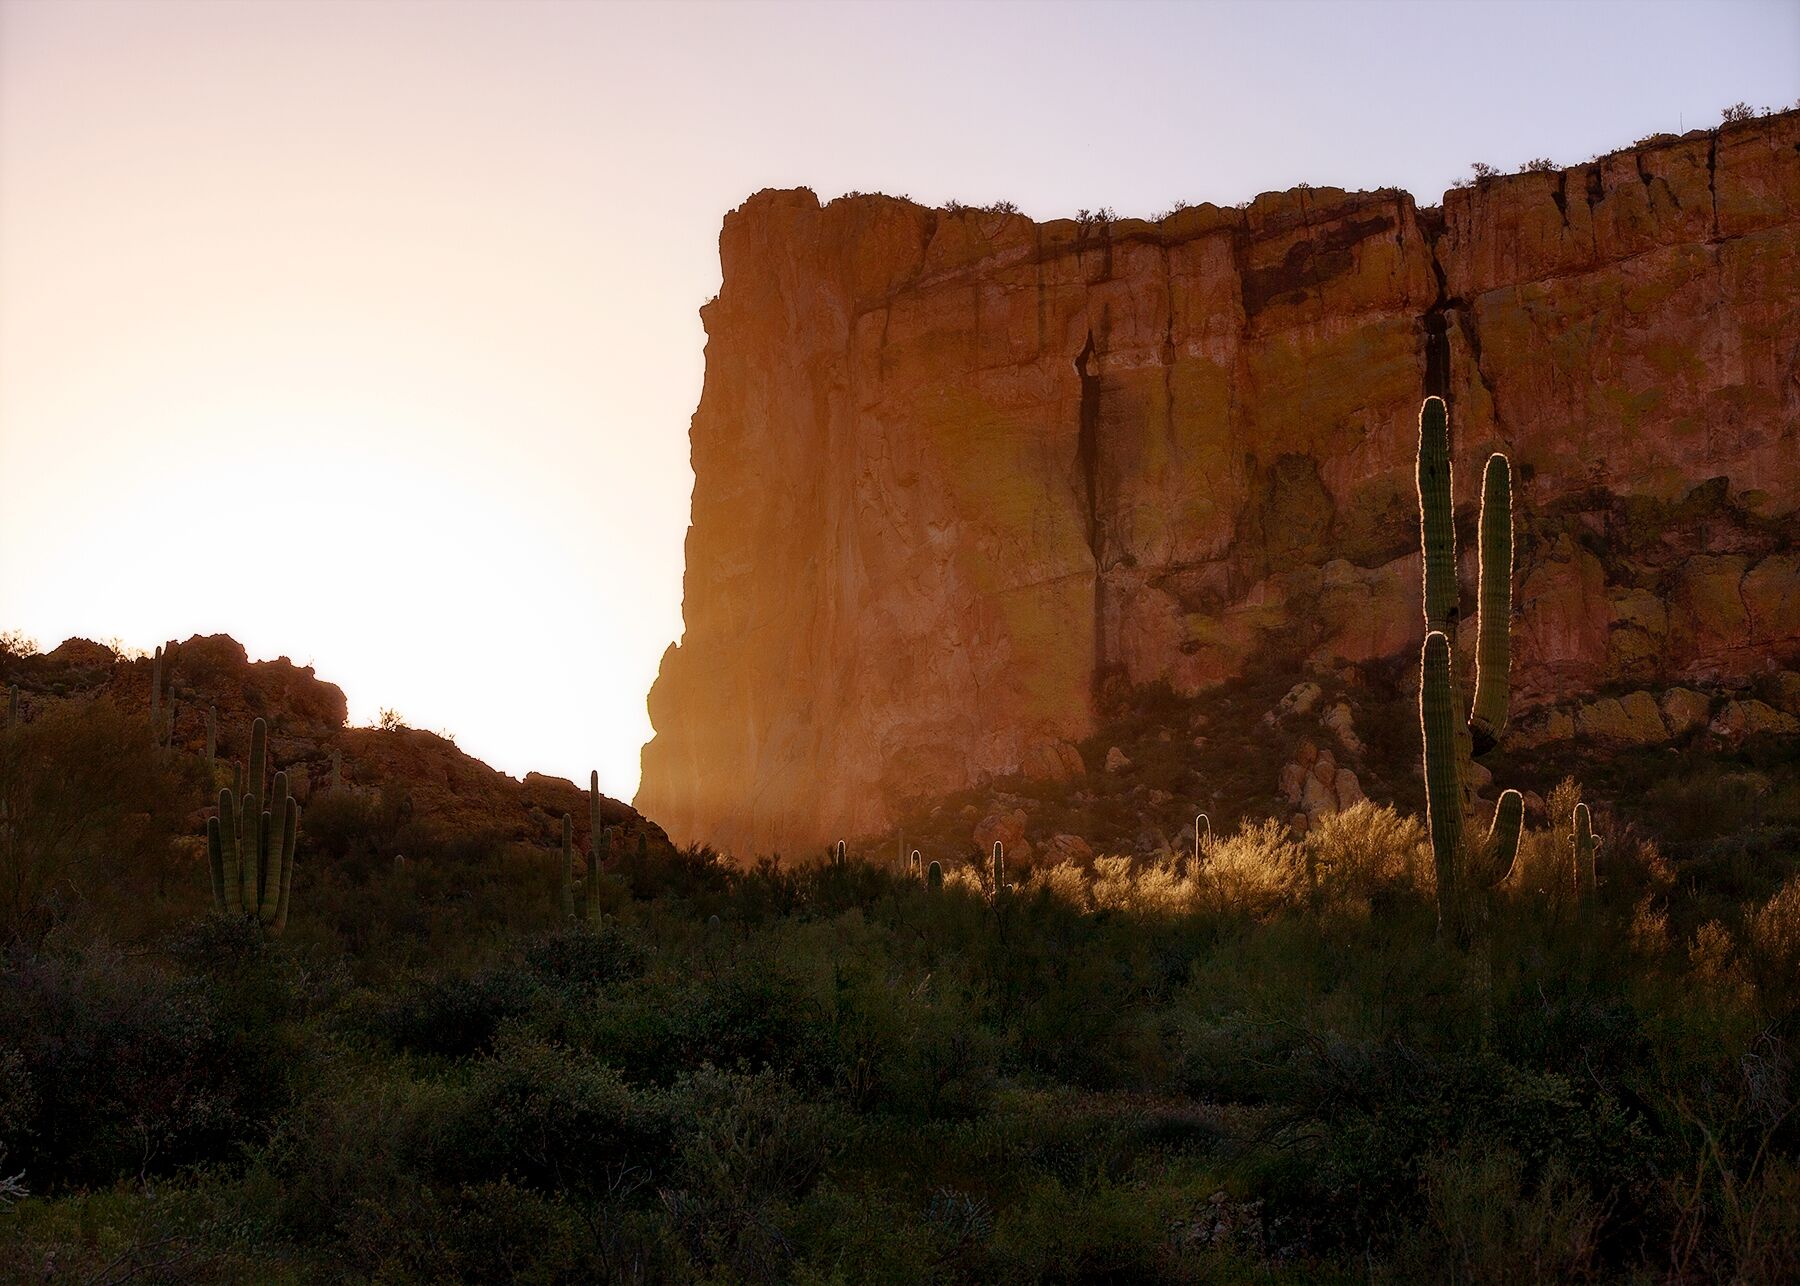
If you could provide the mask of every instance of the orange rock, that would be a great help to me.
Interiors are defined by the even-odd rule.
[[[637,803],[678,837],[746,854],[886,829],[903,801],[1046,765],[1033,747],[1092,733],[1095,692],[1119,680],[1192,694],[1231,678],[1276,643],[1324,664],[1416,654],[1420,635],[1414,460],[1417,410],[1428,379],[1452,398],[1460,518],[1470,530],[1482,458],[1496,448],[1512,455],[1522,539],[1515,588],[1514,698],[1517,714],[1621,680],[1647,689],[1710,676],[1746,677],[1800,662],[1800,564],[1729,514],[1681,516],[1684,497],[1713,479],[1765,526],[1800,512],[1790,375],[1800,357],[1800,114],[1791,112],[1634,148],[1582,167],[1484,181],[1422,211],[1406,193],[1315,189],[1262,195],[1244,211],[1199,207],[1158,222],[1034,223],[1018,215],[939,211],[879,196],[820,203],[810,191],[758,193],[724,220],[721,296],[703,310],[708,363],[690,438],[695,476],[682,642],[663,657]],[[1649,560],[1602,561],[1595,551],[1629,536]]]

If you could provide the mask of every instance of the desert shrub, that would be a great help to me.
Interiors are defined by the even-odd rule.
[[[185,825],[186,801],[202,797],[195,759],[153,752],[147,720],[120,713],[109,701],[58,703],[21,726],[0,730],[0,811],[8,820],[0,830],[0,939],[36,945],[47,929],[95,899],[120,919],[139,920],[141,905],[162,893],[178,875],[170,840]],[[194,908],[200,906],[206,891],[181,879],[174,893]]]
[[[1423,828],[1416,818],[1400,816],[1391,806],[1377,806],[1364,800],[1349,809],[1319,817],[1304,839],[1304,858],[1316,881],[1317,899],[1324,905],[1368,912],[1371,901],[1411,893],[1432,894],[1432,870]]]
[[[1554,1160],[1534,1182],[1529,1182],[1519,1159],[1508,1151],[1463,1150],[1425,1162],[1423,1181],[1425,1218],[1417,1231],[1405,1236],[1395,1259],[1400,1272],[1418,1279],[1509,1286],[1513,1283],[1569,1281],[1585,1278],[1595,1265],[1603,1211],[1595,1199]]]
[[[1263,918],[1302,899],[1308,890],[1305,854],[1280,821],[1269,819],[1248,825],[1209,848],[1197,877],[1204,903],[1216,908]]]
[[[525,963],[545,982],[571,999],[586,998],[609,986],[643,976],[651,956],[647,945],[635,934],[609,923],[597,931],[566,929],[529,941],[524,950]]]
[[[8,1136],[13,1164],[25,1166],[36,1184],[109,1183],[118,1176],[160,1174],[189,1163],[227,1156],[235,1144],[258,1135],[285,1089],[282,1065],[256,1059],[258,1051],[231,1039],[204,987],[192,980],[169,976],[98,946],[75,958],[29,957],[0,966],[0,1054],[12,1069],[11,1114],[25,1119]]]
[[[834,1008],[835,1084],[852,1108],[926,1118],[967,1117],[986,1107],[993,1091],[997,1072],[998,1042],[981,1022],[971,997],[930,977],[897,976],[867,967],[839,972]]]
[[[686,1125],[669,1182],[660,1195],[686,1253],[699,1262],[724,1267],[732,1280],[771,1281],[785,1280],[793,1246],[783,1229],[792,1223],[794,1204],[816,1184],[833,1147],[826,1112],[799,1096],[782,1078],[769,1071],[743,1076],[704,1066],[685,1078],[671,1095]]]
[[[459,1140],[459,1125],[466,1113],[467,1092],[460,1086],[417,1076],[397,1066],[333,1066],[285,1119],[266,1160],[279,1229],[295,1240],[353,1245],[367,1238],[383,1239],[367,1230],[384,1224],[392,1213],[412,1208],[423,1184],[447,1168],[441,1159]]]
[[[1768,1010],[1778,1014],[1791,1012],[1800,1001],[1800,872],[1789,878],[1768,902],[1749,916],[1747,935],[1750,965]]]
[[[403,1050],[448,1057],[463,1057],[488,1049],[505,1023],[524,1017],[543,996],[535,978],[523,969],[504,965],[465,977],[451,976],[419,980],[380,1000],[363,1012],[370,1029]]]
[[[628,1086],[618,1072],[591,1055],[517,1034],[501,1041],[493,1053],[476,1064],[452,1120],[447,1123],[438,1162],[446,1176],[465,1183],[508,1177],[547,1191],[568,1191],[592,1200],[640,1174],[649,1181],[662,1172],[674,1154],[679,1122],[668,1094]]]

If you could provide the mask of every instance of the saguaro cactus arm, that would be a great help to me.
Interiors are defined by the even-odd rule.
[[[1597,872],[1595,858],[1596,840],[1592,830],[1590,810],[1584,801],[1574,806],[1572,818],[1572,837],[1575,885],[1578,898],[1590,895],[1597,888]]]
[[[1514,550],[1511,514],[1510,466],[1505,456],[1495,452],[1486,463],[1479,524],[1480,568],[1475,692],[1470,724],[1474,755],[1483,755],[1496,744],[1507,718],[1510,689],[1511,582]]]
[[[1515,862],[1523,823],[1523,796],[1515,789],[1507,789],[1499,796],[1484,850],[1486,861],[1485,881],[1490,888],[1496,886],[1507,878]]]
[[[294,858],[298,835],[300,811],[297,800],[290,795],[286,799],[286,820],[284,824],[284,842],[280,865],[281,873],[280,887],[274,919],[271,928],[273,934],[279,936],[285,929],[288,917],[294,866]]]

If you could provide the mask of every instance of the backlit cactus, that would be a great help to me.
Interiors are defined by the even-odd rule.
[[[1572,820],[1572,845],[1574,869],[1574,883],[1577,900],[1582,900],[1591,895],[1597,887],[1596,849],[1597,841],[1592,830],[1590,811],[1585,802],[1574,805]]]
[[[928,890],[934,892],[942,889],[944,880],[942,868],[939,861],[934,860],[929,863],[926,874],[926,885]]]
[[[299,805],[289,792],[287,773],[278,771],[265,783],[267,764],[267,728],[260,717],[252,725],[249,769],[240,792],[227,787],[218,793],[218,815],[207,820],[207,835],[215,911],[221,914],[247,916],[258,920],[272,936],[284,931],[288,916],[299,823]]]
[[[1509,692],[1512,542],[1509,463],[1502,454],[1491,455],[1485,469],[1480,528],[1481,553],[1476,698],[1468,718],[1457,678],[1453,644],[1459,620],[1451,454],[1447,409],[1440,398],[1428,398],[1421,411],[1417,473],[1424,572],[1423,599],[1427,635],[1421,651],[1420,714],[1429,826],[1436,874],[1440,929],[1466,944],[1471,933],[1475,899],[1505,879],[1514,864],[1523,817],[1523,800],[1515,790],[1502,793],[1486,838],[1473,838],[1470,825],[1473,809],[1471,758],[1492,748],[1504,726]]]
[[[1494,453],[1486,463],[1479,527],[1480,558],[1478,631],[1474,701],[1469,725],[1475,756],[1483,755],[1495,745],[1506,723],[1510,689],[1511,572],[1513,560],[1510,467],[1505,455]]]
[[[991,862],[991,872],[994,896],[998,898],[1003,892],[1005,885],[1004,851],[1002,842],[997,840],[993,843]]]

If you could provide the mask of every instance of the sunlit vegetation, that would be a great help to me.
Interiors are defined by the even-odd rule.
[[[206,852],[175,824],[201,790],[134,720],[97,703],[7,732],[7,830],[8,946],[0,974],[0,1276],[53,1265],[70,1279],[763,1282],[1788,1280],[1800,1249],[1800,1142],[1792,1052],[1800,995],[1800,876],[1794,856],[1679,868],[1636,832],[1604,836],[1592,893],[1579,897],[1571,828],[1526,826],[1512,872],[1493,894],[1484,949],[1465,952],[1439,938],[1430,842],[1420,819],[1364,803],[1297,834],[1256,820],[1154,861],[1114,856],[995,872],[990,854],[942,855],[943,887],[894,857],[729,866],[702,852],[614,851],[596,885],[601,922],[568,927],[556,852],[407,830],[377,801],[319,800],[299,835],[290,922],[279,940],[247,917],[211,914]],[[1792,836],[1800,821],[1794,798],[1765,793],[1759,827]],[[32,768],[65,755],[97,766],[66,784]],[[1570,782],[1547,811],[1572,811]]]

